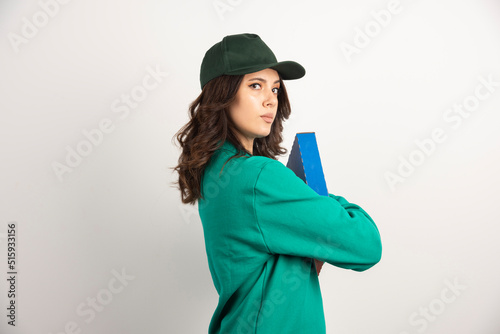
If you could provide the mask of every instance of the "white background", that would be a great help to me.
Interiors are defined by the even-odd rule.
[[[296,60],[308,70],[304,79],[286,82],[292,106],[292,117],[285,123],[284,146],[290,149],[296,132],[315,131],[329,191],[362,206],[376,221],[383,239],[382,262],[362,274],[326,265],[320,276],[328,334],[411,334],[415,333],[500,334],[499,156],[500,140],[500,2],[491,0],[459,1],[401,0],[382,28],[373,17],[390,6],[390,1],[191,1],[73,0],[52,8],[52,17],[44,13],[40,2],[7,0],[0,2],[0,155],[0,193],[1,333],[205,333],[218,299],[208,268],[201,224],[195,207],[181,205],[179,192],[172,185],[179,149],[170,141],[177,130],[188,121],[187,108],[200,92],[199,67],[205,51],[228,34],[255,32],[271,47],[279,60]],[[7,222],[17,222],[17,269],[16,328],[7,325]],[[138,94],[149,69],[166,73],[128,115],[115,111],[123,94]],[[489,93],[461,123],[444,120],[448,109],[473,99],[481,77],[497,82],[494,88],[479,88],[482,95]],[[53,163],[65,164],[69,150],[88,149],[72,170],[57,177]],[[415,141],[429,139],[435,128],[441,128],[447,140],[436,144],[427,156],[419,152]],[[402,160],[413,158],[418,164],[391,188],[385,176],[389,172],[396,174]],[[83,132],[98,128],[105,118],[114,127],[91,147]],[[342,52],[341,45],[361,46],[349,58]],[[128,278],[122,284],[113,277],[122,271]],[[372,28],[365,45],[360,32]],[[26,21],[37,24],[30,34]],[[99,312],[89,305],[94,298]],[[454,293],[447,284],[458,285]]]

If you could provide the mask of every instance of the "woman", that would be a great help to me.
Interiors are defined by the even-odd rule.
[[[290,114],[290,106],[283,80],[296,79],[303,77],[306,71],[300,64],[291,61],[279,62],[264,42],[255,34],[229,35],[207,51],[202,63],[200,77],[202,92],[190,107],[190,120],[175,136],[183,150],[175,169],[179,174],[178,182],[183,203],[197,203],[203,227],[209,267],[220,300],[209,325],[209,333],[326,333],[321,293],[314,258],[342,268],[363,271],[379,262],[381,255],[381,243],[378,229],[368,214],[360,207],[332,194],[321,197],[275,157],[287,151],[281,147],[283,122]]]

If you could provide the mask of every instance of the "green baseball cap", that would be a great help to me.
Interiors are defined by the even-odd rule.
[[[222,75],[241,75],[256,72],[267,68],[271,68],[277,71],[283,80],[298,79],[305,75],[305,70],[299,63],[292,61],[286,61],[278,62],[273,52],[261,39],[258,35],[246,33],[244,34],[228,35],[219,42],[212,46],[206,53],[201,64],[200,77],[201,88],[211,80]]]

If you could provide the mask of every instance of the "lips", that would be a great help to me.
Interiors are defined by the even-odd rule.
[[[272,113],[269,113],[262,115],[261,118],[268,123],[272,123],[274,119],[274,115]]]

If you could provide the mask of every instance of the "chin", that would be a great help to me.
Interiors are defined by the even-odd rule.
[[[262,132],[255,137],[257,138],[263,138],[269,136],[269,135],[271,131],[264,131],[266,132]]]

